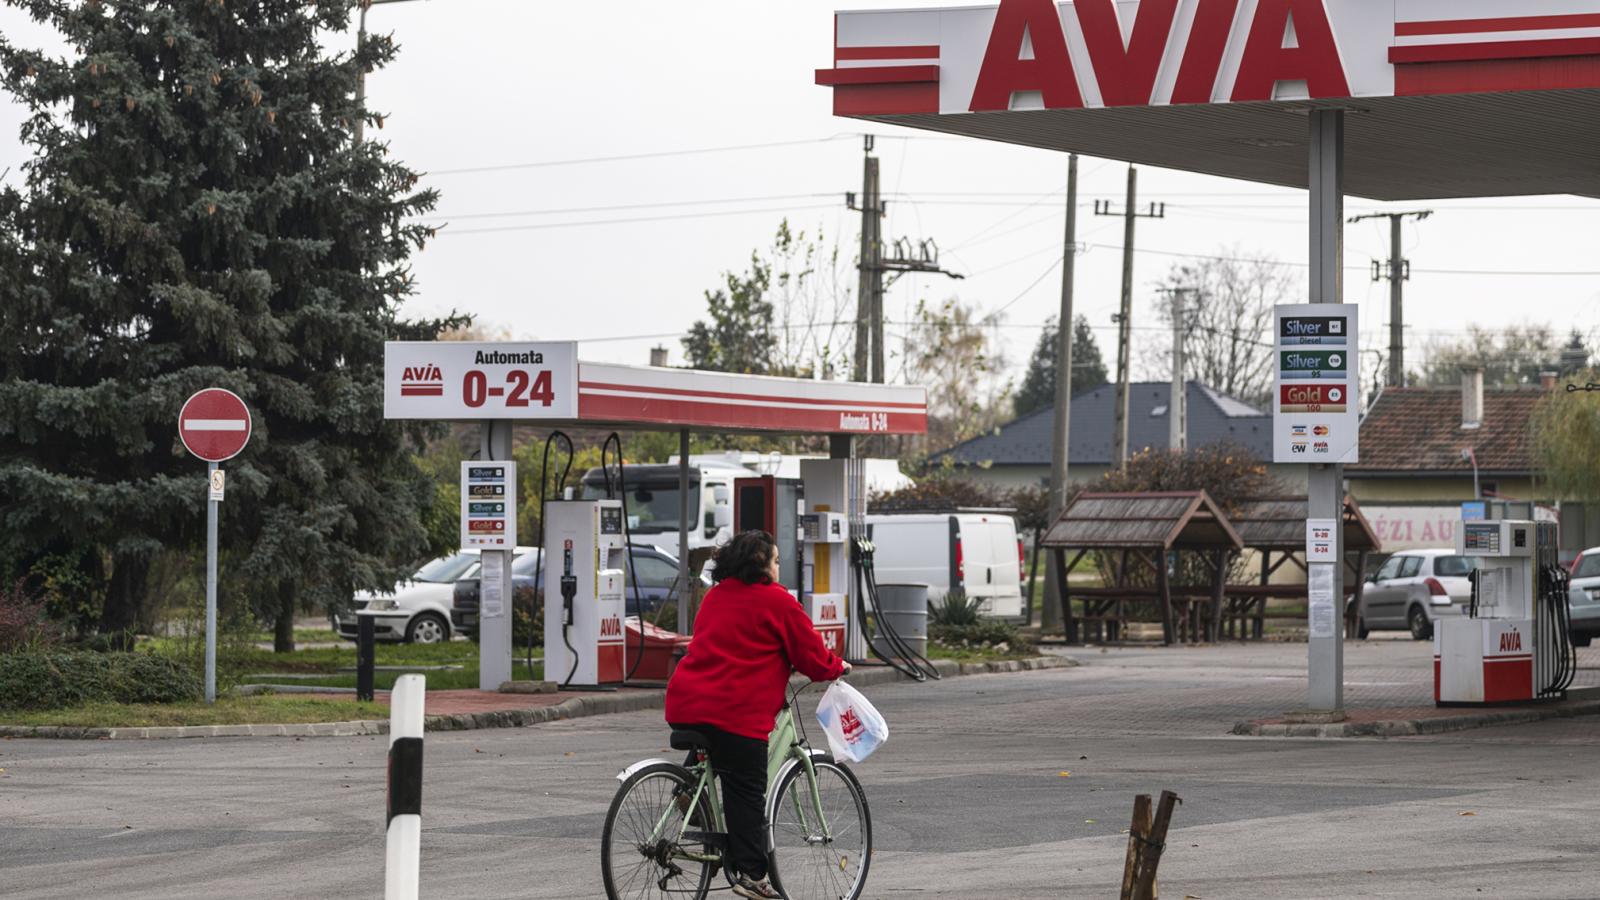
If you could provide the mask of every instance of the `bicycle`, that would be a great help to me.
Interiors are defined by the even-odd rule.
[[[601,865],[607,900],[686,895],[698,899],[706,897],[719,870],[732,882],[722,855],[726,847],[725,819],[705,738],[694,731],[673,731],[670,746],[693,754],[687,765],[660,758],[641,760],[617,775],[622,784],[610,805],[602,834]],[[810,748],[792,708],[806,685],[795,691],[779,715],[769,739],[767,821],[769,879],[788,900],[859,900],[871,862],[872,843],[870,813],[862,787],[852,772],[827,752]]]

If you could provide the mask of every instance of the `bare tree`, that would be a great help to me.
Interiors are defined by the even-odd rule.
[[[1460,384],[1462,369],[1470,367],[1482,370],[1486,387],[1504,387],[1537,384],[1542,371],[1561,371],[1562,347],[1552,327],[1544,324],[1524,324],[1487,328],[1474,324],[1468,326],[1465,335],[1450,340],[1436,340],[1424,346],[1421,371],[1410,374],[1407,383],[1424,386],[1447,386]]]
[[[802,231],[792,231],[786,219],[780,225],[768,255],[771,278],[768,298],[773,307],[778,342],[774,352],[774,367],[779,373],[827,378],[848,368],[853,332],[854,299],[851,284],[855,276],[849,260],[842,260],[838,243],[829,243],[819,225],[814,239]]]
[[[1274,307],[1296,301],[1298,280],[1287,266],[1269,258],[1253,258],[1236,248],[1223,248],[1215,257],[1174,265],[1162,282],[1164,288],[1183,289],[1186,311],[1185,350],[1186,376],[1259,407],[1269,402],[1274,373],[1272,368]],[[1170,340],[1141,340],[1145,367],[1165,374],[1170,372]],[[1157,305],[1159,320],[1170,329],[1172,321],[1172,305],[1165,298]]]
[[[1001,377],[1007,363],[995,330],[1000,320],[994,315],[979,316],[974,307],[952,298],[935,307],[919,301],[902,343],[900,380],[927,388],[929,417],[926,449],[930,452],[940,450],[994,428],[1011,410],[1008,402],[1012,385]]]

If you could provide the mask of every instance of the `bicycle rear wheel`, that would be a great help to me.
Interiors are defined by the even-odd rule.
[[[713,864],[679,858],[675,854],[681,850],[708,856],[713,849],[704,843],[675,843],[685,817],[689,819],[688,830],[709,833],[711,818],[705,796],[691,813],[687,805],[695,787],[688,770],[670,763],[659,763],[644,767],[632,775],[620,786],[607,814],[602,835],[601,861],[603,881],[608,900],[664,900],[668,898],[692,898],[702,900],[707,894],[713,874]],[[654,833],[666,815],[666,824],[660,836]]]
[[[805,766],[793,765],[779,780],[769,812],[769,829],[773,846],[769,872],[772,883],[790,900],[857,900],[863,890],[871,860],[872,843],[870,813],[865,795],[855,776],[843,765],[819,760],[815,762],[817,794],[823,821],[819,822],[818,803],[813,798]]]

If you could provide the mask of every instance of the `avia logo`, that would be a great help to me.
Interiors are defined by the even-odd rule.
[[[400,391],[402,396],[443,396],[444,380],[442,372],[436,365],[429,364],[421,366],[406,366],[402,374]]]
[[[1313,453],[1322,454],[1328,453],[1330,449],[1328,441],[1317,441],[1312,443],[1312,449]]]
[[[1512,631],[1501,633],[1499,643],[1499,653],[1516,652],[1522,652],[1522,644],[1520,632],[1513,630]]]
[[[864,727],[852,706],[843,711],[840,722],[843,733],[848,742],[854,744],[860,740]]]
[[[824,621],[837,621],[839,618],[837,604],[829,603],[820,607],[819,614],[819,618]]]
[[[1007,111],[1016,92],[1039,92],[1045,108],[1080,108],[1085,106],[1058,8],[1052,0],[1001,0],[969,107],[971,111]],[[1350,89],[1323,0],[1258,0],[1251,18],[1231,96],[1231,101],[1271,101],[1278,82],[1304,81],[1311,98],[1349,97]],[[1124,36],[1115,0],[1076,0],[1073,6],[1087,49],[1088,60],[1076,60],[1080,71],[1092,71],[1106,107],[1150,105],[1178,17],[1180,0],[1141,0],[1129,35]],[[1198,0],[1186,45],[1172,48],[1177,72],[1171,103],[1210,103],[1241,7],[1239,0]]]
[[[613,616],[602,620],[600,624],[600,637],[620,637],[622,632],[620,618]]]

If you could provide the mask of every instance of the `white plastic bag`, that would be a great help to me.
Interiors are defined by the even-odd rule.
[[[836,759],[862,762],[887,740],[889,733],[886,721],[859,691],[842,681],[835,681],[823,694],[817,708],[817,719],[826,733],[831,752]]]

